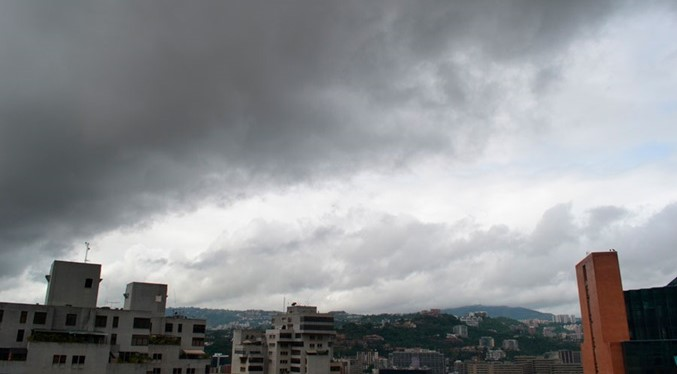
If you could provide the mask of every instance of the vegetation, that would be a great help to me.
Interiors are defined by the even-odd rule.
[[[180,345],[181,341],[180,337],[164,335],[151,335],[149,339],[149,344],[154,345]]]

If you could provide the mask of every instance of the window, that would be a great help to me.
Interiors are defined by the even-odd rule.
[[[149,336],[147,335],[132,335],[131,344],[133,346],[147,346],[149,343]]]
[[[192,341],[192,346],[204,346],[204,338],[193,338]]]
[[[178,324],[178,330],[177,330],[180,334],[182,331],[182,324]]]
[[[197,325],[193,325],[193,333],[205,333],[205,325],[199,324],[195,324]]]
[[[85,356],[83,355],[73,355],[72,358],[72,365],[83,365],[85,362]]]
[[[172,370],[172,374],[182,374],[182,369],[180,368],[175,368]]]
[[[16,342],[22,342],[24,338],[24,334],[25,330],[21,329],[20,328],[17,332]]]
[[[0,309],[0,323],[1,323],[3,318],[4,312],[5,311]]]
[[[76,314],[67,314],[66,316],[66,320],[65,325],[68,326],[76,326],[77,316]]]
[[[165,332],[171,333],[173,330],[173,324],[171,323],[166,323],[165,326]]]
[[[117,334],[111,334],[110,344],[113,345],[117,344]]]
[[[133,323],[133,328],[138,329],[150,329],[151,325],[151,320],[148,318],[134,318]]]
[[[194,368],[187,368],[186,370],[186,374],[196,374],[196,369]]]
[[[36,312],[34,313],[33,324],[38,325],[44,325],[46,322],[47,313],[45,312]]]
[[[112,325],[113,328],[117,328],[119,323],[119,318],[118,316],[114,316],[113,318]]]
[[[85,286],[83,287],[88,288],[92,288],[93,283],[93,279],[91,278],[86,278],[85,281]]]
[[[152,374],[161,374],[161,368],[153,368],[152,370]]]
[[[24,323],[26,323],[28,312],[26,311],[21,311],[20,317],[20,321],[19,322],[23,324]]]
[[[98,327],[105,328],[107,324],[107,316],[103,315],[97,315],[95,318],[95,327]]]
[[[152,360],[156,360],[157,361],[162,360],[162,354],[160,353],[153,353],[152,358]]]
[[[66,362],[66,355],[54,355],[52,364],[54,365],[61,364],[65,364]]]

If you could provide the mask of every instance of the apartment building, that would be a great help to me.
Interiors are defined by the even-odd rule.
[[[333,351],[333,343],[335,339],[334,318],[331,314],[318,313],[316,306],[302,306],[294,304],[286,308],[286,312],[273,317],[272,321],[273,327],[262,333],[257,333],[250,330],[242,330],[234,332],[232,371],[238,373],[245,373],[256,374],[260,373],[277,374],[295,373],[328,374],[333,371],[340,371],[340,363],[332,363]]]
[[[96,306],[102,265],[97,264],[60,261],[53,261],[50,274],[46,276],[48,283],[45,305],[0,302],[0,373],[76,373],[193,374],[208,372],[209,360],[204,352],[205,320],[189,319],[179,316],[165,316],[167,285],[159,284],[134,282],[127,285],[123,309]]]
[[[444,374],[446,371],[445,366],[445,358],[443,354],[439,352],[420,348],[406,348],[408,349],[397,350],[389,354],[389,361],[391,368],[410,369],[429,369],[432,374]]]

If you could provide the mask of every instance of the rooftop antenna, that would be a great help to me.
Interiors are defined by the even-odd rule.
[[[88,252],[92,249],[90,248],[90,244],[89,242],[85,242],[86,247],[86,251],[84,261],[84,263],[87,263],[88,261]]]

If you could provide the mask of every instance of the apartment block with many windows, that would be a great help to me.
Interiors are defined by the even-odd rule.
[[[87,373],[194,374],[208,372],[209,360],[204,352],[205,320],[190,319],[179,316],[165,316],[167,285],[135,282],[127,285],[124,309],[96,307],[102,265],[87,263],[54,261],[50,273],[47,277],[48,285],[45,305],[0,302],[0,373],[63,373],[70,372]]]

